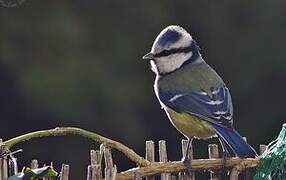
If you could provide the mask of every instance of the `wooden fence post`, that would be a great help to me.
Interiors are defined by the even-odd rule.
[[[141,178],[139,173],[136,171],[135,170],[133,180],[140,180],[140,178]]]
[[[177,180],[177,176],[179,175],[175,176],[177,175],[171,175],[171,180]]]
[[[209,158],[212,159],[219,158],[219,152],[218,145],[216,144],[209,144],[208,147]],[[210,180],[218,180],[220,179],[218,174],[217,173],[217,172],[210,171]]]
[[[91,170],[88,171],[88,174],[90,174],[90,178],[88,179],[93,180],[101,180],[102,178],[102,170],[101,163],[102,165],[103,148],[105,147],[101,146],[101,150],[91,150],[90,153],[90,159],[91,163],[90,167],[87,168]]]
[[[184,139],[181,142],[182,157],[184,158],[186,153],[187,143],[188,145],[188,140]],[[190,148],[189,151],[188,157],[192,160],[193,160],[193,147],[192,145],[188,148]],[[179,180],[185,180],[187,177],[185,172],[180,172],[179,175]],[[196,172],[192,171],[191,176],[189,179],[190,180],[195,180],[195,173]]]
[[[3,180],[3,157],[0,156],[0,180]]]
[[[0,171],[0,180],[6,180],[8,177],[8,172],[7,157],[5,156],[3,156],[3,151],[2,153],[3,147],[3,141],[0,137],[0,168],[1,166]]]
[[[2,157],[3,153],[2,155],[3,152],[2,151],[3,147],[2,149],[3,143],[3,141],[0,137],[0,180],[3,180],[3,173],[4,175],[3,170],[3,155]]]
[[[7,164],[8,168],[7,166],[7,171],[8,177],[12,176],[18,173],[18,169],[17,158],[14,157],[13,154],[12,152],[9,156],[11,157],[9,159],[6,155],[8,163]]]
[[[3,180],[6,180],[8,177],[8,159],[6,155],[5,157],[4,155],[3,159],[2,163],[3,161],[3,167],[2,165],[3,169]]]
[[[87,170],[87,180],[93,180],[92,177],[92,171],[93,173],[92,165],[88,165]]]
[[[60,180],[68,180],[69,178],[69,165],[63,164],[62,165],[61,171]]]
[[[153,162],[155,161],[155,151],[154,142],[150,140],[148,141],[146,141],[146,152],[145,157],[148,161]],[[155,177],[153,176],[148,176],[150,177],[146,177],[146,180],[155,180]]]
[[[31,166],[30,164],[31,169],[35,169],[39,167],[38,160],[34,159],[31,161]]]
[[[239,179],[240,171],[241,171],[239,167],[233,167],[230,174],[230,180],[237,180]],[[249,180],[250,178],[250,172],[246,169],[242,175],[244,180]],[[244,142],[247,142],[247,138],[245,137],[242,138],[246,141]]]
[[[260,144],[259,147],[259,154],[262,155],[266,149],[268,147],[264,144]]]
[[[168,162],[167,154],[166,141],[164,140],[160,140],[159,143],[159,161],[162,162]],[[161,176],[161,180],[170,180],[171,178],[171,174],[169,173],[162,173]]]
[[[189,176],[188,177],[181,164],[182,163],[174,162],[177,167],[173,166],[173,163],[173,162],[164,164],[158,163],[151,163],[155,161],[155,146],[153,141],[146,141],[146,152],[145,156],[148,161],[150,161],[152,166],[156,167],[156,166],[160,167],[162,164],[162,168],[168,168],[175,167],[172,174],[165,169],[160,171],[155,171],[148,167],[137,167],[140,169],[135,168],[125,172],[117,174],[117,168],[113,161],[110,147],[102,145],[100,146],[100,150],[90,150],[90,164],[87,168],[87,180],[103,180],[102,169],[103,169],[102,162],[104,156],[105,167],[104,172],[105,180],[116,180],[116,175],[121,178],[127,175],[128,178],[132,178],[134,180],[139,180],[142,178],[146,178],[146,180],[154,180],[158,177],[155,175],[147,176],[143,174],[148,174],[161,172],[161,180],[195,180],[195,171]],[[229,178],[231,180],[237,180],[242,177],[245,180],[249,180],[251,175],[246,173],[248,169],[243,169],[249,167],[255,167],[259,161],[256,159],[250,159],[245,162],[249,165],[242,164],[243,166],[234,158],[229,161],[228,167],[232,166],[231,172]],[[210,167],[208,166],[206,167],[197,167],[198,171],[199,170],[205,169],[208,173],[207,167],[210,169],[213,167],[218,168],[222,165],[220,163],[218,145],[214,144],[209,144],[208,149],[209,158],[213,160],[209,161],[207,159],[195,161],[195,163],[202,163],[199,165],[206,165],[206,162],[214,163],[214,166]],[[7,159],[11,156],[13,161],[12,153],[7,156],[6,154],[1,156],[0,153],[0,180],[6,180],[8,177],[8,175],[13,175],[13,172],[9,174],[7,169],[11,170],[12,168],[8,168]],[[165,139],[158,142],[159,146],[158,154],[160,162],[168,162],[167,148]],[[62,166],[59,178],[61,180],[69,180],[69,165],[62,164]],[[209,170],[210,174],[210,180],[218,180],[223,178],[217,170],[213,171]],[[184,157],[186,154],[186,148],[189,140],[182,140],[182,156]],[[35,169],[39,167],[38,161],[34,159],[31,162],[31,168]],[[193,161],[193,146],[190,146],[188,157]],[[259,145],[260,155],[264,152],[267,147],[266,145]],[[180,168],[180,172],[177,174],[176,168]],[[52,178],[42,178],[46,180],[50,180]],[[0,149],[1,147],[1,138],[0,140]],[[52,162],[50,166],[52,167]],[[170,163],[172,166],[169,166]]]
[[[233,167],[230,174],[230,180],[238,180],[239,176],[239,172],[240,173],[238,168],[237,167]]]
[[[117,167],[114,165],[113,164],[112,156],[110,148],[108,147],[103,146],[103,152],[105,160],[105,180],[114,180],[116,179]]]

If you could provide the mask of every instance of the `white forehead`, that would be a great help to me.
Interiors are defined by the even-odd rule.
[[[162,50],[167,50],[175,48],[180,48],[185,47],[189,45],[190,45],[191,41],[192,41],[192,37],[186,30],[179,26],[175,25],[171,25],[162,30],[156,38],[153,44],[151,51],[152,53],[161,51]],[[179,40],[173,43],[168,43],[163,46],[158,43],[159,39],[168,31],[174,31],[181,35],[180,36]]]

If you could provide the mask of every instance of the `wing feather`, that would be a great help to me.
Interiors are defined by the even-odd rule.
[[[186,93],[176,92],[166,92],[159,89],[159,97],[161,102],[165,105],[179,112],[183,112],[192,114],[197,116],[203,119],[221,126],[228,127],[232,127],[233,120],[232,105],[230,94],[228,88],[224,85],[220,87],[213,87],[209,90],[204,90],[202,89],[198,91],[194,91]]]

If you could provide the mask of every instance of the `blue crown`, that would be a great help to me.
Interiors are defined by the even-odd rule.
[[[179,40],[181,36],[182,35],[178,32],[173,30],[168,29],[165,33],[164,31],[164,34],[162,34],[158,41],[158,45],[164,46],[165,45],[169,43],[173,43]]]

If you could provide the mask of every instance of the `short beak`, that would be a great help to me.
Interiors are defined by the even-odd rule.
[[[154,58],[154,54],[150,52],[150,53],[147,54],[142,57],[143,60],[153,60]]]

